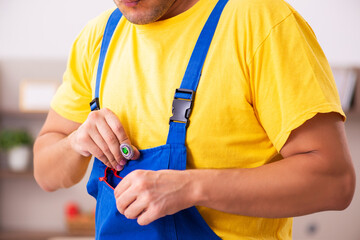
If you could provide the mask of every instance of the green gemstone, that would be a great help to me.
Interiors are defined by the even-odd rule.
[[[123,146],[122,151],[125,155],[129,153],[128,149],[124,147]]]

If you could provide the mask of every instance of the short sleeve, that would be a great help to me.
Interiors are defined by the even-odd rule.
[[[253,100],[254,108],[260,122],[276,149],[280,151],[292,131],[314,116],[318,113],[337,112],[345,118],[340,102],[336,87],[329,64],[312,30],[303,18],[296,12],[292,12],[289,16],[273,27],[268,35],[257,49],[249,65],[250,78],[252,87]]]
[[[81,123],[85,121],[90,111],[90,103],[92,99],[92,81],[95,65],[96,65],[103,33],[107,19],[113,10],[108,10],[98,17],[90,21],[78,35],[73,44],[69,56],[66,70],[63,76],[63,81],[51,102],[51,108],[66,119]]]

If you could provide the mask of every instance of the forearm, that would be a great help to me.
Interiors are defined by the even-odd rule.
[[[324,210],[333,210],[345,208],[351,200],[353,192],[352,188],[353,176],[347,169],[327,169],[322,166],[322,159],[315,153],[307,153],[293,156],[280,161],[262,166],[257,168],[249,169],[207,170],[190,170],[190,178],[196,184],[195,188],[196,192],[195,204],[231,213],[250,216],[261,217],[274,217],[279,218],[303,215]]]
[[[50,132],[52,133],[46,133],[38,137],[34,145],[34,176],[39,185],[46,191],[53,191],[62,188],[70,187],[80,181],[86,172],[90,157],[83,157],[72,149],[70,145],[69,138],[63,134]]]
[[[140,225],[145,225],[164,216],[173,214],[191,206],[203,206],[225,212],[241,215],[257,217],[278,218],[297,216],[327,210],[340,210],[346,208],[351,202],[355,189],[355,175],[349,151],[347,147],[343,123],[337,114],[318,115],[293,131],[280,151],[284,159],[255,168],[217,169],[195,169],[182,171],[176,170],[164,170],[158,171],[136,170],[127,175],[115,188],[115,197],[118,210],[128,218],[137,220]]]

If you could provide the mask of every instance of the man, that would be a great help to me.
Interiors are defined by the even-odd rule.
[[[179,1],[171,0],[114,0],[123,15],[114,31],[106,53],[100,84],[96,82],[100,52],[105,26],[112,11],[108,11],[89,23],[75,40],[63,82],[54,99],[46,121],[34,146],[35,177],[40,186],[47,191],[70,187],[83,178],[91,156],[96,157],[87,190],[97,199],[97,238],[115,237],[127,231],[135,236],[143,230],[155,239],[181,239],[179,219],[191,214],[191,224],[199,228],[210,226],[213,232],[200,239],[274,239],[291,239],[292,217],[328,210],[343,210],[350,204],[355,189],[355,176],[346,140],[343,122],[345,117],[340,105],[331,71],[311,29],[295,10],[281,0],[231,0],[225,4],[204,63],[189,122],[175,119],[169,122],[175,89],[179,89],[200,33],[218,1],[194,0]],[[164,164],[171,165],[185,150],[173,153],[173,146],[180,146],[181,137],[171,137],[173,125],[185,123],[187,153],[186,170],[180,171],[182,167],[151,167],[169,158]],[[132,144],[135,153],[130,162],[122,156],[119,146],[124,143]],[[90,112],[89,103],[98,89],[100,110]],[[206,222],[206,226],[195,216],[196,212],[180,214],[194,206]],[[169,223],[176,233],[168,235],[162,227]],[[135,166],[148,161],[146,168]],[[177,102],[184,98],[174,96]],[[125,219],[136,219],[138,226],[132,221]],[[187,225],[182,231],[192,228]]]

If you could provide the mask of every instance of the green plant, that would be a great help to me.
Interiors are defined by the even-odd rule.
[[[0,150],[8,150],[14,147],[21,145],[31,145],[33,141],[33,140],[29,133],[26,131],[18,129],[7,129],[0,131]]]

